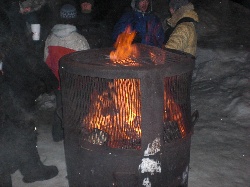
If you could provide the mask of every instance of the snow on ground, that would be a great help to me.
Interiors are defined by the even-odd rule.
[[[238,187],[249,186],[250,182],[250,146],[249,142],[250,138],[250,131],[249,127],[250,119],[250,51],[239,50],[207,49],[198,48],[197,54],[196,67],[194,71],[192,91],[191,92],[192,108],[199,111],[200,117],[195,126],[194,135],[192,136],[191,155],[189,177],[189,187],[219,187],[223,186],[230,187]],[[60,172],[58,176],[50,180],[26,184],[22,182],[22,177],[19,171],[12,175],[13,183],[13,187],[68,187],[65,159],[64,156],[63,142],[53,142],[51,135],[51,126],[52,117],[50,111],[45,111],[39,120],[38,130],[39,134],[38,145],[38,149],[42,160],[47,165],[53,164],[57,166]]]
[[[198,49],[197,61],[194,77],[191,100],[193,109],[199,109],[200,117],[195,127],[194,134],[192,138],[190,167],[189,178],[189,186],[194,187],[221,187],[219,186],[235,187],[250,186],[250,146],[249,142],[250,138],[250,128],[249,130],[250,117],[250,55],[249,51],[228,50]]]
[[[245,187],[250,186],[250,99],[250,46],[249,35],[250,25],[246,15],[241,13],[238,5],[233,15],[238,15],[232,19],[228,19],[233,22],[231,27],[220,28],[218,24],[222,23],[215,14],[209,14],[209,10],[203,11],[206,16],[201,16],[203,20],[198,32],[201,36],[197,53],[196,66],[194,71],[191,95],[192,109],[197,109],[201,115],[195,126],[194,133],[192,137],[190,166],[189,177],[189,187]],[[22,182],[22,177],[19,171],[12,175],[13,187],[68,187],[66,167],[64,153],[63,142],[53,142],[51,135],[51,122],[52,116],[50,111],[43,111],[41,116],[38,120],[38,130],[39,134],[38,141],[38,149],[41,156],[41,160],[47,165],[53,164],[57,166],[59,170],[59,175],[50,180],[26,184]],[[213,34],[216,32],[220,32],[220,35]],[[244,10],[249,16],[249,11]],[[231,24],[226,23],[227,26]]]

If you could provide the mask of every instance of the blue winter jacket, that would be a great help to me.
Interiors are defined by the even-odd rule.
[[[161,23],[159,18],[155,15],[152,13],[144,13],[134,10],[124,14],[116,24],[115,24],[112,36],[112,37],[115,42],[119,34],[123,32],[128,25],[130,25],[133,31],[134,30],[135,30],[141,39],[141,43],[148,45],[160,47],[161,48],[163,44],[164,38],[164,31]]]

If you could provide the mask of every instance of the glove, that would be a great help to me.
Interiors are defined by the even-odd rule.
[[[139,32],[137,32],[135,37],[132,43],[141,43],[142,39]]]

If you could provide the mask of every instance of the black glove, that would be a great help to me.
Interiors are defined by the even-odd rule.
[[[137,32],[135,37],[133,41],[133,43],[141,43],[142,39],[140,35],[141,34]]]

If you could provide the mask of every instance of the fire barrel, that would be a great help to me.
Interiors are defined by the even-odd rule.
[[[190,91],[193,67],[195,59],[190,55],[173,50],[164,50],[154,47],[141,44],[133,44],[137,52],[131,54],[128,58],[114,61],[110,60],[109,55],[113,48],[94,49],[72,53],[61,58],[59,68],[61,83],[63,110],[64,143],[69,185],[73,187],[142,187],[167,187],[188,186],[188,178],[190,155],[191,136],[193,129],[191,114]]]

